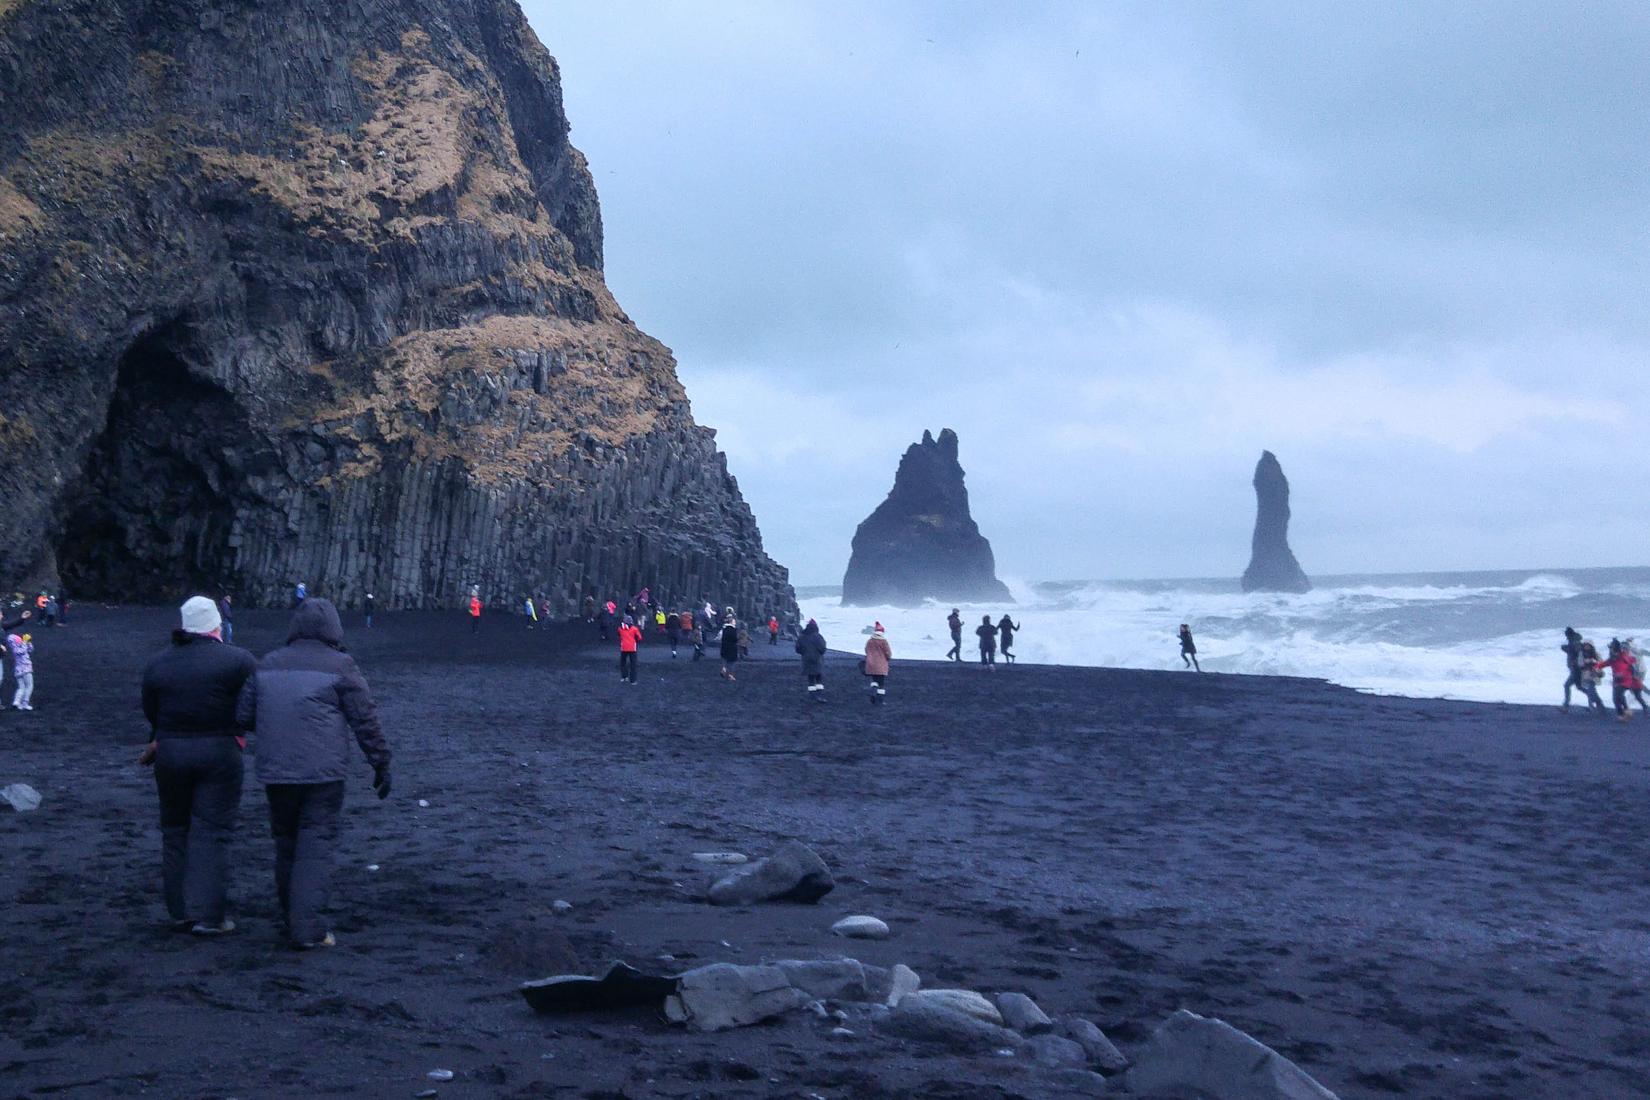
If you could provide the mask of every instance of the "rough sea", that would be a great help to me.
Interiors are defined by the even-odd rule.
[[[973,630],[987,612],[996,620],[1007,610],[1022,627],[1014,646],[1018,659],[1035,663],[1142,668],[1180,668],[1177,626],[1191,624],[1205,671],[1319,677],[1350,687],[1381,694],[1527,703],[1559,703],[1566,672],[1560,648],[1564,626],[1573,625],[1603,650],[1610,637],[1633,637],[1650,644],[1650,568],[1589,568],[1314,577],[1315,590],[1304,595],[1242,594],[1235,580],[1016,583],[1009,579],[1016,605],[962,605],[965,657],[978,660]],[[804,618],[816,618],[833,649],[858,651],[873,620],[885,623],[896,658],[941,658],[951,644],[944,619],[952,606],[842,608],[836,589],[799,589]]]

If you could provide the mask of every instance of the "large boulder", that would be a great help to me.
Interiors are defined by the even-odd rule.
[[[817,902],[834,888],[835,882],[830,870],[821,857],[811,849],[797,841],[790,841],[771,855],[738,867],[713,883],[708,890],[708,901],[719,906],[748,905],[766,901]]]
[[[781,960],[775,964],[793,986],[815,1000],[864,1001],[868,1000],[866,968],[857,960],[845,958],[832,960]]]
[[[1085,1051],[1091,1066],[1106,1074],[1120,1073],[1128,1067],[1129,1061],[1096,1024],[1088,1020],[1076,1017],[1061,1018],[1057,1029],[1058,1033],[1078,1043]]]
[[[665,999],[665,1014],[668,1019],[701,1031],[719,1031],[759,1023],[805,1007],[814,999],[793,985],[782,968],[771,965],[744,966],[722,963],[691,970],[681,975],[676,993]]]
[[[917,606],[927,599],[967,602],[1012,603],[1007,587],[996,578],[993,552],[971,516],[955,431],[944,429],[937,440],[928,432],[903,454],[890,494],[859,526],[853,539],[851,558],[843,580],[842,603],[846,605],[880,605]]]
[[[453,607],[475,584],[490,605],[538,593],[568,612],[590,591],[714,599],[753,614],[795,615],[787,573],[772,561],[710,429],[694,421],[669,348],[636,328],[604,283],[601,215],[590,169],[570,140],[557,65],[513,0],[272,0],[232,5],[216,0],[0,0],[0,447],[0,591],[61,577],[78,598],[157,602],[228,588],[243,605],[282,604],[295,581],[350,607],[371,591],[379,607]]]
[[[1311,584],[1288,545],[1288,528],[1291,516],[1289,484],[1276,457],[1269,451],[1264,451],[1254,473],[1253,484],[1257,498],[1257,516],[1252,539],[1252,558],[1240,581],[1245,592],[1260,591],[1302,593],[1310,590]]]
[[[1227,1100],[1335,1100],[1334,1094],[1277,1052],[1221,1020],[1179,1010],[1156,1030],[1123,1079],[1132,1092],[1145,1096],[1196,1096]]]
[[[895,1006],[882,1026],[885,1031],[896,1036],[944,1045],[962,1052],[979,1053],[1002,1049],[1019,1050],[1025,1041],[1014,1032],[961,1010],[942,999],[925,999],[919,994],[912,994],[905,997]]]

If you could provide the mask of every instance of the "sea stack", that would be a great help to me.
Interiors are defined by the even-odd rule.
[[[899,465],[893,487],[884,502],[858,527],[852,543],[852,554],[843,582],[843,605],[919,606],[927,599],[962,602],[1013,602],[1007,587],[995,577],[993,551],[971,516],[963,470],[958,461],[958,436],[950,428],[942,430],[937,440],[926,430],[920,443],[909,446]]]
[[[540,592],[563,613],[591,594],[655,593],[789,618],[796,608],[786,572],[764,554],[759,530],[708,428],[694,422],[669,349],[634,326],[604,284],[601,214],[587,161],[570,142],[557,66],[513,0],[376,0],[372,3],[107,0],[92,5],[0,0],[0,532],[0,586],[59,577],[81,600],[169,601],[191,591],[231,591],[248,605],[279,603],[295,581],[351,607],[372,591],[380,608],[453,606],[474,584],[490,604]]]
[[[1289,484],[1276,457],[1269,451],[1263,451],[1253,478],[1257,499],[1257,517],[1253,535],[1251,560],[1242,577],[1242,589],[1246,592],[1307,592],[1312,585],[1288,545],[1288,527],[1290,519]]]

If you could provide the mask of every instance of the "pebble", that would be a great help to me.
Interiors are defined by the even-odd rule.
[[[891,933],[888,925],[876,917],[865,915],[853,915],[841,919],[831,926],[831,931],[835,934],[851,938],[868,939],[887,939]]]
[[[839,1026],[832,1029],[829,1034],[835,1038],[850,1038],[855,1037],[856,1033],[848,1028]]]
[[[551,909],[558,914],[564,914],[571,911],[573,908],[572,904],[566,900],[558,899],[552,903]]]
[[[380,865],[376,864],[371,864],[366,867],[367,872],[378,872],[380,869]]]
[[[438,1090],[431,1088],[413,1094],[416,1100],[429,1100],[439,1095]]]
[[[724,852],[694,852],[692,858],[698,862],[710,864],[731,865],[743,864],[748,862],[748,857],[742,853],[731,851]]]
[[[450,1081],[454,1079],[454,1072],[447,1069],[435,1069],[428,1072],[427,1077],[432,1080],[441,1081]]]
[[[430,804],[427,800],[423,799],[418,799],[417,805],[421,808],[428,808]]]

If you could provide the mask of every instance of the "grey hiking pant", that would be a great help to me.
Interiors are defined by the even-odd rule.
[[[270,784],[266,786],[272,834],[276,845],[275,875],[279,905],[289,938],[294,944],[307,945],[321,941],[329,931],[323,913],[329,900],[331,875],[338,842],[345,783],[341,781],[315,784]]]
[[[163,737],[158,741],[154,772],[159,798],[163,848],[163,890],[170,919],[216,925],[224,921],[229,883],[228,849],[239,812],[243,775],[242,750],[233,736]]]

